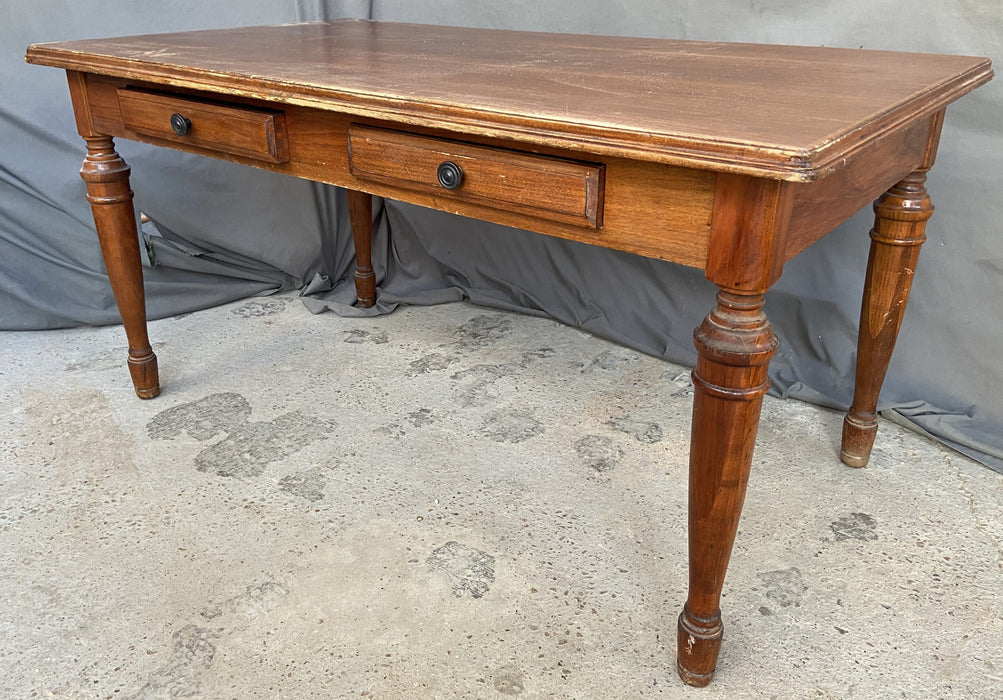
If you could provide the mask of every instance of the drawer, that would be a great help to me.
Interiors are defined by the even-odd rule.
[[[355,177],[495,208],[562,222],[597,228],[602,226],[604,186],[604,165],[478,145],[353,124],[348,130],[350,170]]]
[[[235,105],[143,90],[125,88],[118,90],[118,103],[125,128],[139,134],[197,147],[274,163],[289,161],[288,145],[283,112],[242,105]]]

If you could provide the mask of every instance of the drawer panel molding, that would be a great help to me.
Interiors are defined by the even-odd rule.
[[[601,229],[605,178],[605,165],[479,145],[385,129],[353,124],[348,130],[350,170],[355,177],[504,210],[528,214],[550,220]]]
[[[282,163],[290,160],[284,112],[237,104],[233,105],[188,97],[130,88],[118,89],[118,99],[124,127],[138,134],[273,163]]]

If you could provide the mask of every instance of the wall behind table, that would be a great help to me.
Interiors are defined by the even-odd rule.
[[[460,0],[416,0],[273,3],[257,0],[241,3],[164,1],[153,5],[43,1],[0,8],[0,269],[0,328],[37,328],[117,322],[77,171],[84,149],[74,129],[62,72],[23,64],[23,50],[30,42],[355,16],[389,20],[500,28],[709,40],[799,44],[1003,56],[1003,15],[996,0],[957,2],[914,0],[904,12],[901,3],[852,0],[809,2],[729,0],[713,3],[650,0],[471,3]],[[378,210],[374,247],[382,294],[374,311],[353,308],[352,250],[343,195],[330,188],[213,161],[120,141],[120,151],[133,168],[137,203],[160,227],[148,237],[158,265],[147,272],[148,305],[153,318],[203,308],[247,295],[305,285],[310,309],[357,315],[389,312],[399,303],[434,303],[467,297],[479,303],[546,314],[667,359],[693,363],[692,330],[712,306],[713,289],[697,271],[389,202]],[[1003,472],[1003,384],[1003,364],[995,360],[1003,343],[1003,257],[999,235],[1003,212],[1003,81],[994,81],[949,108],[938,161],[927,182],[937,210],[931,221],[910,303],[880,404]],[[783,344],[770,369],[775,392],[844,408],[851,398],[857,319],[872,215],[868,208],[790,263],[767,299],[767,311]]]

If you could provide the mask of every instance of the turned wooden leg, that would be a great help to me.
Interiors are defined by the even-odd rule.
[[[142,399],[154,398],[160,393],[157,359],[151,348],[147,332],[144,288],[137,228],[129,180],[130,169],[116,151],[111,136],[84,136],[87,146],[87,154],[79,173],[86,183],[87,198],[90,202],[103,256],[113,291],[128,340],[128,365],[136,393]]]
[[[371,251],[372,229],[372,198],[370,194],[352,190],[347,190],[350,222],[355,246],[357,264],[356,265],[355,280],[359,307],[371,307],[375,304],[376,296],[375,274],[372,266]]]
[[[922,243],[926,240],[925,231],[926,223],[933,213],[933,207],[925,188],[926,170],[922,169],[911,174],[890,189],[875,202],[875,224],[870,233],[871,243],[860,317],[854,399],[843,423],[841,457],[844,463],[853,467],[864,467],[868,462],[877,430],[876,410],[878,397],[892,354],[903,317]]]
[[[778,343],[762,309],[762,294],[741,295],[722,290],[718,294],[716,307],[694,334],[699,357],[693,375],[694,399],[689,480],[689,595],[678,622],[677,670],[683,680],[693,686],[706,686],[713,677],[723,632],[719,601],[746,491],[763,396],[769,385],[767,369]]]

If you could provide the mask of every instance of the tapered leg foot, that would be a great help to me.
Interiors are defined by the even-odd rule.
[[[376,296],[375,274],[372,266],[371,251],[372,229],[372,195],[365,193],[347,189],[350,222],[356,251],[356,261],[355,282],[357,291],[358,305],[362,307],[371,307],[375,304]]]
[[[152,399],[160,394],[158,365],[156,356],[151,350],[141,355],[135,355],[130,351],[128,359],[128,366],[137,397],[144,399]]]
[[[713,677],[723,634],[720,606],[720,597],[746,491],[763,396],[768,388],[767,366],[777,347],[777,340],[762,310],[762,294],[740,294],[722,290],[718,294],[716,307],[694,334],[699,359],[693,373],[694,399],[689,480],[689,596],[678,623],[677,671],[686,684],[706,686]]]
[[[865,467],[868,463],[877,432],[877,425],[876,414],[866,415],[859,415],[855,412],[848,412],[843,421],[840,457],[842,462],[848,466],[858,468]]]
[[[684,606],[684,611],[679,615],[677,638],[677,671],[681,679],[691,686],[704,687],[712,681],[723,637],[723,627],[719,613],[708,619],[698,618],[689,611],[688,606]]]
[[[925,187],[926,169],[921,169],[906,177],[878,199],[874,206],[876,223],[870,233],[871,243],[860,320],[855,387],[853,402],[843,422],[841,460],[850,467],[864,467],[868,463],[877,430],[877,402],[901,325],[922,243],[926,240],[925,227],[934,210]]]
[[[129,180],[130,169],[116,151],[111,136],[85,136],[88,151],[80,172],[87,188],[87,198],[90,203],[108,275],[128,340],[129,349],[128,365],[136,393],[140,398],[153,398],[160,393],[157,359],[152,350],[147,331],[144,287],[136,222]]]

